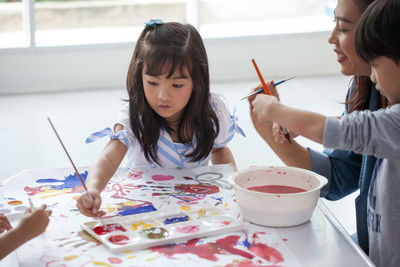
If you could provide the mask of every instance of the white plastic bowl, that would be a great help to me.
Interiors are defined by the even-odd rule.
[[[304,223],[309,220],[314,210],[320,195],[320,189],[327,184],[327,179],[311,171],[299,168],[280,166],[266,166],[262,167],[253,167],[238,171],[231,176],[231,182],[233,183],[236,196],[236,200],[241,213],[247,220],[260,225],[275,227],[286,227],[298,225]],[[306,192],[280,194],[259,192],[246,189],[257,186],[264,186],[266,185],[277,185],[297,187],[307,190]]]

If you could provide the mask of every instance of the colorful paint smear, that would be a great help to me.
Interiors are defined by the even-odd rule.
[[[117,223],[111,223],[113,224],[109,224],[98,226],[92,229],[97,235],[104,235],[108,233],[119,231],[123,232],[127,231],[121,224]]]
[[[168,218],[163,221],[164,224],[172,224],[174,223],[187,221],[189,220],[189,216],[188,215],[184,215],[186,216],[176,217]]]
[[[112,243],[118,245],[125,245],[129,243],[129,237],[128,237],[124,235],[115,235],[111,236],[107,239]]]
[[[180,191],[186,192],[192,194],[207,194],[205,195],[211,194],[215,194],[219,192],[220,192],[219,187],[215,185],[207,184],[181,184],[175,186],[175,190]]]
[[[153,224],[147,224],[143,222],[139,222],[141,223],[136,223],[132,224],[132,225],[131,229],[135,231],[137,230],[141,230],[146,229],[151,227],[155,227],[154,226]]]
[[[151,202],[139,200],[135,200],[131,199],[132,200],[120,203],[106,204],[106,205],[102,210],[106,212],[108,215],[104,216],[104,218],[110,218],[116,216],[124,216],[131,215],[148,212],[155,211],[157,210],[153,205]],[[110,215],[109,213],[115,213]]]
[[[218,261],[217,255],[236,255],[250,260],[254,258],[256,255],[266,260],[275,264],[284,261],[282,254],[274,248],[258,243],[249,244],[248,251],[236,248],[235,247],[241,237],[236,235],[232,235],[217,240],[213,242],[198,244],[199,239],[190,240],[183,244],[175,244],[151,248],[149,249],[154,252],[157,252],[170,258],[178,254],[188,254],[188,253],[196,255],[201,258],[211,261]]]
[[[171,175],[153,175],[151,178],[155,181],[166,181],[174,179],[175,177]]]
[[[37,194],[46,194],[46,196],[41,197],[44,198],[56,196],[63,194],[70,193],[81,193],[85,191],[78,176],[76,173],[67,176],[62,180],[53,178],[41,179],[36,180],[37,183],[46,184],[41,186],[35,187],[25,187],[24,189],[29,196],[33,196]],[[86,170],[85,172],[80,174],[83,180],[86,181],[88,173]]]
[[[23,204],[23,202],[18,200],[11,200],[13,201],[9,201],[8,204],[11,205],[19,205]]]
[[[177,226],[176,231],[181,233],[188,234],[195,233],[199,232],[200,228],[199,225],[185,225],[187,226],[178,227]]]
[[[128,177],[134,180],[136,180],[142,178],[143,171],[135,170],[133,170],[129,172]]]
[[[143,231],[147,237],[147,238],[152,239],[160,239],[165,238],[169,236],[169,232],[165,228],[159,227],[153,227],[143,230]]]

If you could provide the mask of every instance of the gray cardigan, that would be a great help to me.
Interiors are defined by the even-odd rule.
[[[325,147],[337,148],[347,150],[351,150],[357,153],[371,155],[383,159],[377,173],[376,179],[372,180],[368,200],[368,224],[369,246],[369,255],[372,261],[378,266],[400,266],[400,103],[388,108],[379,110],[372,112],[368,110],[364,111],[355,111],[349,114],[344,115],[341,119],[333,118],[328,118],[326,124],[324,132],[323,143]]]

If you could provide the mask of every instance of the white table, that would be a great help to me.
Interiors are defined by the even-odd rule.
[[[10,207],[5,204],[13,198],[23,202],[22,206],[27,204],[27,194],[30,194],[35,204],[47,203],[53,211],[50,223],[45,233],[25,244],[3,262],[3,265],[13,261],[12,266],[17,262],[21,266],[78,266],[237,266],[265,266],[275,264],[279,266],[373,266],[370,260],[352,240],[323,203],[320,200],[310,221],[299,226],[286,228],[273,228],[257,226],[246,222],[244,232],[231,233],[200,239],[193,244],[185,243],[173,248],[168,255],[168,250],[154,251],[150,250],[128,251],[114,255],[104,247],[82,234],[79,224],[88,219],[75,210],[75,199],[82,190],[76,180],[76,176],[70,168],[25,171],[5,181],[4,186],[5,196],[9,198],[3,204],[3,208]],[[219,165],[194,169],[176,170],[138,170],[120,169],[102,194],[103,206],[109,215],[116,215],[115,202],[127,201],[134,204],[148,201],[158,210],[174,207],[178,210],[187,210],[201,204],[213,205],[230,209],[236,209],[233,191],[225,179],[234,172],[230,165]],[[168,189],[177,184],[206,184],[219,186],[220,192],[213,194],[187,194],[187,199],[183,198],[185,194]],[[272,255],[257,254],[252,248],[258,244],[271,248],[284,259],[280,261]],[[228,249],[221,248],[217,243],[229,236],[237,236],[237,242]],[[175,178],[158,181],[152,180],[155,174]],[[164,191],[157,191],[156,187],[151,190],[144,190],[149,183],[154,186],[162,186]],[[185,250],[181,253],[175,253],[177,248]],[[83,173],[88,168],[80,168],[79,172]],[[154,196],[155,191],[164,195]],[[18,223],[14,219],[13,224]]]

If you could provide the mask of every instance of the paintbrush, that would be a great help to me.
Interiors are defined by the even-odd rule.
[[[31,211],[33,212],[35,209],[35,208],[31,199],[32,198],[28,198],[29,203]]]
[[[272,86],[276,87],[277,86],[287,81],[296,77],[297,76],[293,76],[288,78],[287,78],[273,84]],[[261,93],[265,90],[263,89],[265,88],[262,88],[240,99],[242,100],[247,98],[253,95]],[[264,87],[264,85],[262,86]]]
[[[63,143],[54,126],[52,122],[48,116],[47,118],[53,130],[57,137],[65,152],[74,169],[82,184],[86,192],[94,204],[94,199],[92,195],[89,192],[81,176],[72,160],[72,159],[69,154]],[[102,222],[102,218],[100,216],[100,218]]]
[[[264,80],[254,59],[252,59],[252,62],[254,66],[258,76],[263,88],[255,92],[254,92],[244,98],[250,97],[249,96],[263,92],[268,95],[272,95],[271,94]],[[290,135],[286,128],[281,127],[281,128],[284,133],[287,140],[291,143],[290,136]],[[273,84],[273,86],[277,86],[277,85],[289,80],[295,77],[294,75],[293,77],[291,77]]]

